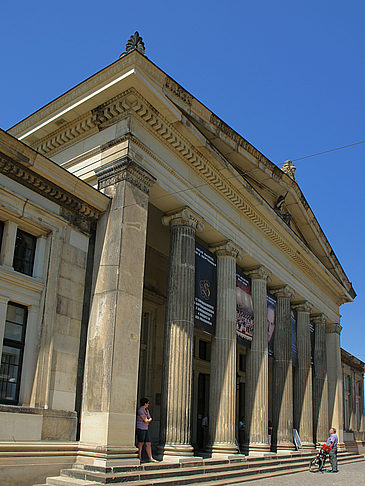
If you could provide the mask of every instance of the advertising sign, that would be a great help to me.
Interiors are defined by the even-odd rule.
[[[237,340],[240,344],[249,345],[252,340],[254,321],[254,317],[251,293],[251,283],[249,278],[238,272],[236,274],[236,322],[237,326],[236,330],[237,336]]]
[[[215,255],[197,243],[195,244],[195,287],[194,314],[195,326],[213,335],[215,331],[216,313],[216,259]]]
[[[315,326],[314,322],[310,322],[310,332],[311,350],[311,365],[313,368],[314,364],[314,357],[315,339]]]
[[[298,366],[297,344],[296,333],[296,316],[295,312],[292,308],[291,311],[291,328],[292,348],[292,360],[293,366]]]
[[[268,293],[267,298],[267,311],[268,315],[267,319],[268,333],[268,353],[269,357],[274,357],[273,347],[274,339],[275,323],[276,303],[276,299]]]

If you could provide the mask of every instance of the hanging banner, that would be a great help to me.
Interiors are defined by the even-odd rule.
[[[249,278],[238,272],[237,271],[236,276],[236,328],[237,340],[239,344],[249,345],[252,340],[254,323],[254,317],[251,292],[251,283]]]
[[[296,316],[295,312],[292,308],[291,311],[291,328],[292,348],[292,360],[293,366],[297,367],[298,365],[297,345],[296,332],[297,325],[296,320]]]
[[[216,256],[200,245],[196,242],[195,249],[195,288],[194,311],[194,316],[195,326],[213,335],[215,331],[216,313],[216,265]]]
[[[314,357],[315,339],[315,326],[314,322],[310,322],[310,332],[311,350],[311,365],[313,368],[314,364]]]
[[[274,357],[273,347],[274,339],[275,324],[276,304],[276,299],[268,293],[267,298],[267,311],[268,317],[267,315],[268,337],[268,353],[269,357]]]

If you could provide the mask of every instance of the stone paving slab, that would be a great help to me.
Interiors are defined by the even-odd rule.
[[[234,483],[234,486],[245,486],[249,485],[256,486],[335,486],[365,486],[365,461],[361,461],[361,462],[339,465],[339,472],[335,474],[331,473],[322,472],[312,473],[308,471],[296,473],[284,476],[278,476],[273,478],[259,479],[252,481],[248,481],[240,483]]]

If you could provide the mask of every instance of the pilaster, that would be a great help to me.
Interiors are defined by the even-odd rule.
[[[154,177],[127,156],[113,161],[97,171],[99,189],[111,198],[109,209],[98,223],[97,235],[98,245],[95,257],[99,262],[93,295],[89,322],[85,365],[80,445],[78,463],[94,467],[105,473],[108,467],[124,464],[138,464],[135,436],[136,406],[144,269],[149,189],[155,181]]]
[[[7,308],[9,299],[6,297],[0,296],[0,358],[1,360],[4,335],[5,327],[7,312]]]
[[[249,442],[248,446],[250,452],[268,452],[270,449],[268,438],[268,346],[267,323],[267,282],[270,278],[266,269],[260,267],[247,273],[251,278],[251,287],[254,315],[254,327],[251,348],[248,353],[247,366],[247,390],[246,405],[247,411],[246,416]]]
[[[275,323],[274,350],[273,387],[273,446],[279,451],[286,451],[294,450],[293,439],[293,384],[292,361],[291,317],[290,315],[291,309],[290,302],[295,293],[286,285],[280,288],[269,289],[271,293],[277,297]]]
[[[315,325],[315,340],[314,357],[313,380],[313,414],[314,436],[315,442],[325,442],[328,436],[329,427],[328,414],[328,385],[327,368],[326,345],[326,332],[325,328],[327,321],[325,314],[315,314],[311,318]]]
[[[163,216],[163,224],[170,226],[170,247],[165,332],[164,351],[164,367],[161,414],[161,452],[164,459],[184,457],[193,455],[193,448],[191,444],[191,404],[192,382],[194,321],[195,246],[195,232],[203,227],[198,215],[186,207],[176,212]]]
[[[226,242],[211,249],[217,256],[217,308],[216,333],[212,343],[212,352],[210,381],[209,434],[211,441],[208,448],[213,455],[220,454],[232,454],[237,452],[237,447],[235,443],[236,413],[236,305],[236,260],[239,254],[239,250],[232,242]]]
[[[2,240],[0,256],[0,264],[5,266],[9,268],[13,268],[13,263],[15,247],[17,230],[18,226],[15,222],[11,221],[7,221],[4,225],[3,235]]]
[[[311,305],[307,302],[303,302],[292,306],[297,312],[297,339],[298,361],[298,366],[295,371],[294,384],[294,426],[298,431],[302,444],[304,448],[313,448],[314,444],[313,437],[313,414],[312,391],[311,343],[310,336],[310,313],[312,309]]]
[[[340,444],[343,443],[343,384],[341,358],[340,339],[340,335],[342,328],[339,323],[326,323],[326,342],[327,362],[328,384],[329,421],[330,427],[335,427],[336,429]]]

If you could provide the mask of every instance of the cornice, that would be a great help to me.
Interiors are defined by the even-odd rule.
[[[29,168],[23,166],[15,161],[0,153],[0,172],[12,179],[38,193],[44,197],[54,202],[63,208],[64,215],[70,212],[74,215],[73,220],[77,214],[83,220],[90,222],[96,221],[100,214],[99,211],[72,194],[53,183],[44,177],[40,176]]]

